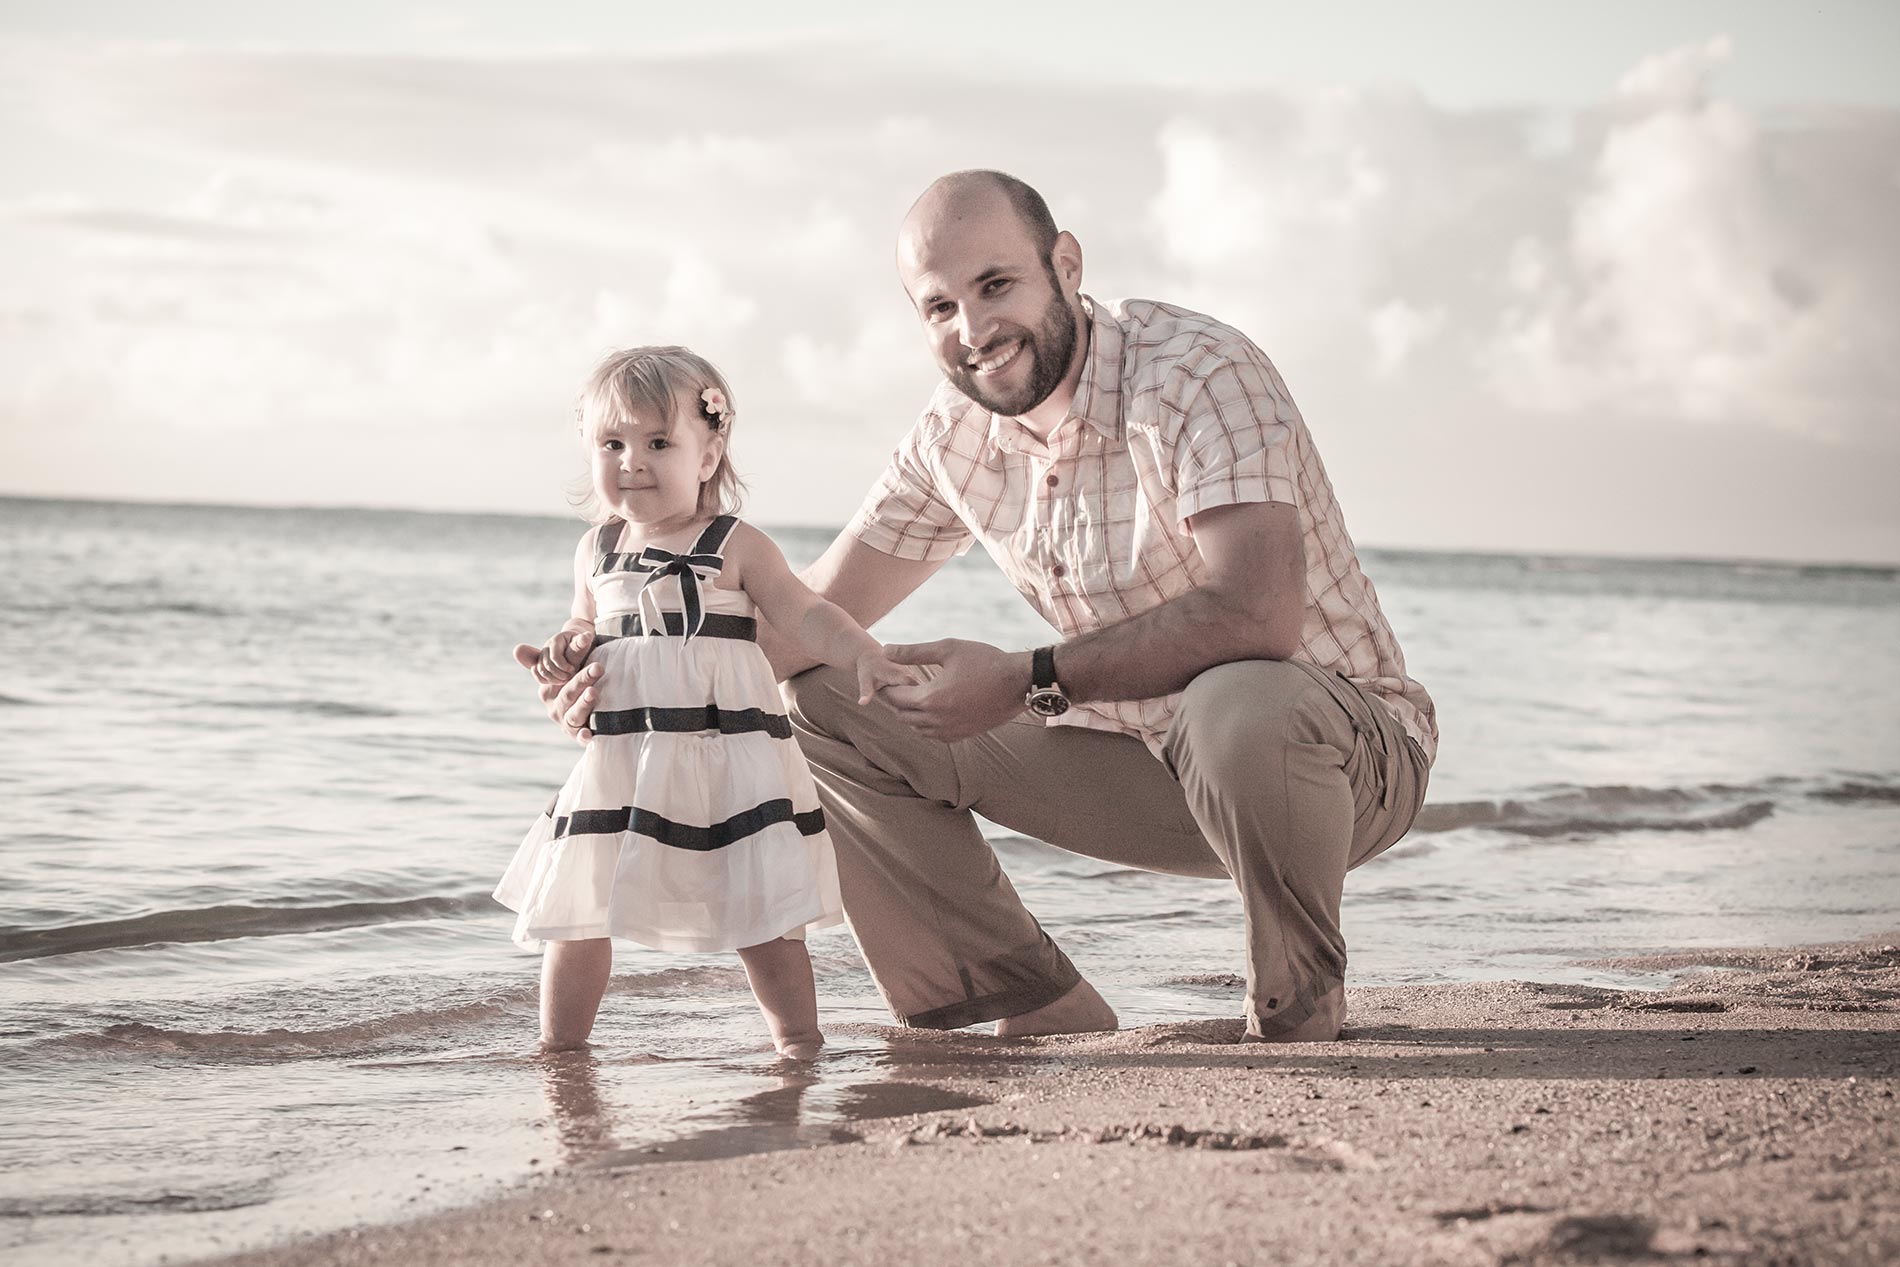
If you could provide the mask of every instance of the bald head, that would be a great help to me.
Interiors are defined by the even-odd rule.
[[[1035,189],[1018,178],[999,171],[974,169],[951,173],[936,180],[919,196],[905,216],[899,235],[899,261],[901,269],[923,241],[956,224],[976,220],[992,220],[1004,207],[1032,242],[1038,255],[1046,260],[1055,246],[1059,231],[1045,201]]]

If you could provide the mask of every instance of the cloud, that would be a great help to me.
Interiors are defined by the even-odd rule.
[[[1374,346],[1373,374],[1381,378],[1389,378],[1398,373],[1417,349],[1432,338],[1444,326],[1446,314],[1443,308],[1420,310],[1400,300],[1390,300],[1367,317],[1367,327]]]
[[[1605,413],[1669,427],[1775,432],[1794,442],[1891,445],[1900,386],[1888,349],[1900,343],[1900,243],[1886,221],[1900,175],[1900,116],[1820,108],[1766,119],[1721,97],[1720,67],[1749,53],[1709,39],[1644,60],[1592,109],[1448,111],[1405,89],[1231,92],[998,81],[937,69],[922,93],[913,71],[853,54],[703,49],[662,56],[382,57],[0,44],[0,124],[24,156],[0,219],[0,435],[26,436],[8,450],[12,488],[48,487],[83,456],[52,418],[98,427],[151,427],[238,498],[256,469],[237,444],[286,426],[353,436],[349,453],[307,455],[301,496],[353,501],[385,436],[392,461],[446,426],[481,435],[485,446],[445,457],[444,488],[491,488],[559,430],[581,374],[606,347],[635,342],[691,342],[726,368],[752,419],[776,419],[746,442],[775,472],[820,446],[835,469],[756,481],[759,516],[839,522],[934,380],[893,276],[890,238],[902,210],[933,175],[970,164],[998,165],[1032,179],[1085,244],[1091,293],[1156,297],[1214,313],[1251,334],[1286,372],[1339,481],[1403,537],[1438,512],[1426,491],[1457,478],[1461,443],[1516,427],[1558,434]],[[558,508],[552,480],[503,504]],[[1392,455],[1428,427],[1435,441],[1399,462]]]
[[[1712,425],[1759,424],[1836,438],[1877,436],[1893,416],[1884,403],[1900,383],[1879,345],[1892,337],[1900,303],[1874,298],[1862,281],[1868,274],[1894,278],[1900,265],[1900,242],[1871,228],[1856,203],[1879,197],[1868,172],[1845,160],[1818,174],[1831,198],[1815,199],[1799,187],[1789,161],[1818,135],[1774,135],[1738,107],[1713,97],[1707,77],[1729,57],[1728,41],[1717,39],[1646,60],[1622,79],[1586,179],[1569,197],[1563,226],[1516,239],[1504,266],[1510,294],[1482,360],[1505,402],[1535,412],[1650,411]],[[1896,133],[1887,121],[1866,137],[1849,127],[1828,141],[1850,153],[1870,141],[1891,153]]]
[[[1619,78],[1615,91],[1618,98],[1653,108],[1692,108],[1706,101],[1709,76],[1733,58],[1733,43],[1726,35],[1717,35],[1703,42],[1688,44],[1642,60]]]

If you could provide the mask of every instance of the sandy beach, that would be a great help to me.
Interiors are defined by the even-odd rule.
[[[1900,952],[1890,938],[1859,944],[1618,961],[1619,968],[1683,972],[1662,992],[1631,992],[1515,982],[1353,990],[1346,1039],[1294,1048],[1237,1043],[1238,1021],[1157,1025],[1106,1035],[1007,1041],[975,1035],[892,1031],[892,1082],[862,1099],[852,1127],[801,1127],[798,1100],[824,1092],[824,1068],[789,1076],[756,1124],[643,1151],[613,1151],[486,1204],[391,1226],[369,1226],[216,1262],[277,1264],[606,1262],[826,1264],[947,1263],[1559,1263],[1688,1260],[1716,1263],[1880,1263],[1900,1260],[1900,1041]],[[563,1112],[568,1133],[588,1130],[585,1079]]]

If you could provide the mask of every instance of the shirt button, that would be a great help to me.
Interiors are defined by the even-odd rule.
[[[1051,571],[1053,577],[1060,578],[1066,575],[1066,566],[1061,563],[1057,563],[1052,566]]]
[[[1046,478],[1046,483],[1048,487],[1053,488],[1058,486],[1059,480],[1057,474],[1051,473]]]

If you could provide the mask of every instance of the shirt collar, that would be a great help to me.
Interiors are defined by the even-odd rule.
[[[1068,416],[1081,419],[1109,441],[1120,441],[1125,433],[1120,405],[1124,346],[1124,335],[1118,323],[1105,308],[1084,293],[1080,298],[1089,324],[1084,369]]]
[[[1085,323],[1082,335],[1086,341],[1083,370],[1067,418],[1078,418],[1110,441],[1121,441],[1124,431],[1120,408],[1124,334],[1110,313],[1085,293],[1080,297]],[[1030,452],[1046,457],[1047,449],[1013,418],[990,414],[988,445],[1001,452]]]

